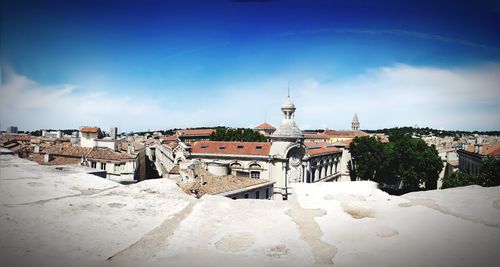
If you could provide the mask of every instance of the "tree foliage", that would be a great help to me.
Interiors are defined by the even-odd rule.
[[[484,159],[479,176],[478,177],[478,184],[484,186],[488,187],[491,186],[499,186],[500,184],[500,158],[488,157]]]
[[[231,141],[254,142],[263,142],[267,141],[267,138],[259,133],[251,129],[247,128],[236,128],[234,129],[230,128],[218,127],[210,136],[210,141]]]
[[[478,180],[476,176],[463,172],[455,172],[450,175],[443,178],[443,182],[442,187],[443,189],[471,185],[478,184]]]
[[[425,185],[425,189],[436,189],[439,174],[443,167],[443,164],[434,146],[427,146],[423,140],[416,138],[412,138],[404,134],[393,134],[390,138],[390,142],[385,145],[381,143],[374,137],[356,137],[351,144],[350,149],[353,165],[351,169],[360,180],[371,180],[379,183],[392,184],[403,182],[403,188],[407,191],[414,191],[423,189],[421,185]]]

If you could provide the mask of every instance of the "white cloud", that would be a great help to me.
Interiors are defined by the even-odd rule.
[[[297,77],[291,84],[291,95],[297,107],[296,118],[297,124],[304,128],[348,129],[354,112],[358,113],[362,128],[373,129],[397,126],[427,126],[436,128],[478,130],[498,129],[500,120],[500,64],[488,64],[469,68],[451,69],[397,65],[372,69],[345,80],[324,82],[314,77]],[[285,74],[275,76],[266,80],[250,80],[235,84],[227,84],[171,99],[167,92],[157,96],[146,89],[134,91],[134,95],[113,94],[102,90],[92,90],[69,84],[45,86],[11,71],[6,73],[0,92],[0,120],[2,129],[12,124],[24,129],[53,128],[75,128],[82,125],[96,125],[107,129],[112,126],[117,126],[122,130],[136,130],[223,125],[237,127],[261,124],[266,114],[268,123],[278,126],[280,119],[280,107],[286,96],[289,77]]]

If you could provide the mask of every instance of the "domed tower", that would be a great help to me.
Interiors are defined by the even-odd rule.
[[[287,141],[292,142],[303,141],[304,136],[302,132],[295,123],[294,118],[294,113],[296,109],[294,104],[289,95],[281,107],[282,115],[282,119],[281,124],[277,130],[270,136],[273,141]]]
[[[359,131],[360,125],[357,114],[355,112],[352,122],[352,131]]]

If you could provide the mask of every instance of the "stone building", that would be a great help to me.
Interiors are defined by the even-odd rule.
[[[459,161],[458,167],[461,172],[465,172],[473,175],[477,175],[479,174],[485,158],[490,157],[500,158],[500,144],[484,144],[480,145],[469,145],[464,149],[457,150]]]
[[[336,180],[340,175],[340,163],[342,150],[326,142],[304,142],[304,134],[297,126],[294,119],[296,108],[289,96],[281,107],[282,118],[280,126],[269,137],[270,142],[248,142],[196,141],[192,143],[179,141],[163,142],[157,141],[154,146],[150,146],[148,154],[155,163],[163,176],[170,172],[179,170],[181,177],[192,160],[199,160],[204,168],[215,175],[221,176],[230,175],[255,179],[263,179],[273,184],[274,199],[287,199],[290,192],[290,183],[328,181]]]
[[[359,131],[360,129],[360,125],[357,114],[355,112],[353,119],[352,124],[351,122],[351,127],[352,131]]]

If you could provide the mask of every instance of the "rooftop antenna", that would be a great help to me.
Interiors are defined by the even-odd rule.
[[[288,99],[290,96],[290,84],[288,81]]]

